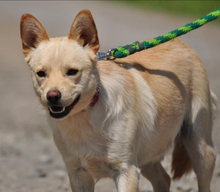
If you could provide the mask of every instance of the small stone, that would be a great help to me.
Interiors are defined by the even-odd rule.
[[[60,170],[56,170],[54,173],[55,176],[60,179],[64,179],[67,173],[64,171]]]
[[[196,176],[194,172],[189,173],[187,176],[186,174],[186,179],[192,181],[192,180],[196,180]]]
[[[183,184],[182,183],[178,183],[176,186],[176,189],[181,191],[183,188]]]
[[[14,154],[18,156],[22,155],[22,149],[21,148],[17,146],[13,146],[13,150]]]
[[[69,191],[69,188],[68,187],[64,187],[64,191]]]
[[[52,158],[50,156],[46,155],[42,155],[40,158],[40,162],[48,164],[52,162]]]
[[[142,192],[152,192],[153,190],[154,189],[150,186],[146,185],[142,188]]]
[[[36,170],[38,177],[41,177],[42,178],[47,176],[46,170],[42,167],[38,167]]]
[[[183,191],[186,192],[191,192],[192,191],[192,187],[187,185],[186,184],[183,188]]]
[[[176,187],[177,190],[185,192],[188,192],[192,191],[192,187],[183,183],[178,183]]]

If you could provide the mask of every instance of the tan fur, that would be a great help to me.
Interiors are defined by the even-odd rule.
[[[83,10],[78,14],[73,22],[68,37],[49,38],[40,22],[28,13],[21,17],[21,35],[23,47],[23,52],[32,74],[35,91],[48,114],[48,120],[51,126],[55,142],[65,162],[70,180],[72,191],[77,192],[90,192],[94,191],[95,182],[104,177],[110,177],[115,181],[118,192],[137,192],[139,187],[139,177],[141,172],[152,184],[155,192],[169,192],[170,178],[163,168],[160,163],[166,153],[174,144],[173,163],[174,178],[180,178],[183,174],[187,173],[192,166],[197,176],[199,192],[209,192],[215,160],[215,154],[212,143],[211,134],[213,116],[216,109],[216,97],[210,90],[207,74],[201,61],[193,50],[178,39],[160,45],[154,48],[137,53],[122,59],[117,59],[113,61],[97,61],[96,53],[100,47],[96,28],[91,13],[87,10]],[[97,90],[99,90],[99,98],[95,106],[89,106]],[[52,92],[54,96],[60,93],[60,97],[47,97]]]

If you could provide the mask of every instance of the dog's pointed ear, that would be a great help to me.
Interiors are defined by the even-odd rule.
[[[90,11],[88,10],[83,10],[79,12],[72,24],[70,32],[68,38],[76,40],[79,44],[83,46],[83,47],[87,45],[96,53],[98,51],[99,47],[99,43],[96,26]]]
[[[27,56],[31,50],[31,49],[36,48],[41,41],[45,40],[49,40],[49,38],[44,28],[40,22],[34,17],[30,14],[23,14],[21,18],[20,25],[20,33],[22,41],[23,51],[24,55]]]

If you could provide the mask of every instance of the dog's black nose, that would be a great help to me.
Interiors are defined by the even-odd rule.
[[[47,96],[47,100],[51,102],[53,104],[57,103],[61,97],[61,92],[57,90],[50,90],[52,91],[48,91]]]

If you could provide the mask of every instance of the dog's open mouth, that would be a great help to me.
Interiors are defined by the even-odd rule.
[[[63,107],[59,106],[53,106],[49,107],[49,109],[51,117],[55,118],[57,119],[62,118],[68,115],[72,108],[76,105],[80,98],[80,94],[73,102],[71,105],[65,107],[61,106]]]

